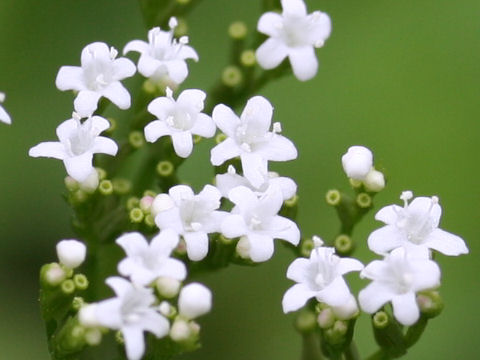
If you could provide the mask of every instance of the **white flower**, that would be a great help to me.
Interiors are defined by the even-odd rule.
[[[154,99],[148,106],[148,111],[159,119],[149,123],[144,129],[146,141],[154,142],[159,138],[163,136],[171,136],[174,149],[178,156],[185,158],[191,154],[193,146],[192,134],[196,134],[207,138],[211,137],[215,134],[216,128],[214,123],[211,117],[201,112],[204,107],[204,102],[206,95],[203,91],[194,89],[184,90],[178,97],[177,102],[173,98],[171,89],[167,88],[166,97],[161,97]]]
[[[342,157],[342,162],[343,168],[348,177],[354,179],[363,181],[372,168],[373,164],[373,155],[371,151],[367,148],[363,146],[351,146],[348,150]]]
[[[121,331],[125,342],[126,352],[128,360],[140,360],[144,354],[145,346],[143,335],[143,331],[148,331],[154,334],[158,338],[162,337],[168,334],[169,328],[169,321],[157,311],[158,306],[155,306],[155,297],[152,289],[148,288],[139,287],[120,277],[109,277],[105,282],[114,290],[116,297],[99,302],[95,307],[95,314],[97,318],[97,322],[101,325],[108,328]]]
[[[89,117],[97,108],[99,99],[104,96],[121,109],[126,109],[130,107],[130,95],[120,82],[120,80],[133,76],[136,70],[134,63],[126,58],[115,59],[117,55],[117,51],[113,47],[109,48],[106,43],[96,42],[86,46],[82,51],[81,56],[81,67],[73,66],[62,66],[59,71],[56,80],[56,84],[57,88],[63,91],[68,90],[74,90],[79,92],[74,102],[75,111],[79,113],[82,117]]]
[[[152,239],[150,245],[143,235],[137,232],[126,233],[117,239],[115,242],[125,250],[127,257],[118,263],[118,269],[119,273],[125,276],[129,276],[132,282],[142,285],[148,285],[154,280],[159,277],[163,277],[175,279],[180,281],[186,279],[186,266],[180,261],[170,257],[172,251],[178,244],[179,240],[178,235],[172,230],[166,229]]]
[[[250,98],[239,119],[230,108],[222,104],[216,106],[213,111],[212,117],[217,126],[229,137],[211,150],[211,161],[213,165],[217,166],[232,158],[240,156],[244,175],[254,187],[259,187],[264,183],[268,170],[268,161],[285,161],[295,159],[297,155],[297,150],[292,142],[275,131],[269,132],[272,117],[273,109],[268,100],[260,96]]]
[[[360,291],[359,296],[359,301],[361,309],[368,313],[374,313],[387,302],[391,301],[395,318],[403,325],[412,325],[419,319],[419,309],[416,300],[416,292],[437,287],[440,283],[440,270],[437,264],[429,259],[409,256],[403,248],[399,248],[394,250],[382,260],[375,260],[366,266],[359,276],[373,280],[366,288]]]
[[[221,194],[213,185],[206,185],[198,195],[195,195],[192,189],[185,185],[177,185],[169,189],[169,198],[162,197],[162,201],[172,206],[169,208],[156,203],[159,207],[165,209],[157,213],[154,221],[161,230],[168,229],[172,229],[178,234],[182,236],[185,241],[189,259],[196,261],[203,259],[208,254],[209,239],[207,234],[219,231],[220,225],[226,213],[222,211],[216,211],[220,206],[220,202]]]
[[[428,249],[432,249],[440,252],[446,255],[455,256],[468,253],[468,249],[461,238],[438,228],[441,215],[441,209],[436,196],[431,198],[425,197],[417,197],[409,205],[408,201],[414,196],[410,191],[402,192],[401,200],[404,200],[404,207],[393,205],[387,206],[383,208],[375,214],[375,219],[386,223],[387,225],[374,231],[368,238],[368,246],[374,252],[382,255],[397,247],[405,247],[408,251],[418,253],[428,254]]]
[[[331,22],[328,15],[319,11],[308,14],[303,0],[281,0],[283,11],[282,15],[272,12],[268,12],[262,15],[257,26],[258,31],[270,37],[257,49],[256,54],[259,65],[265,69],[271,69],[276,67],[288,56],[295,76],[302,81],[310,80],[316,74],[318,66],[314,48],[322,47],[325,41],[329,37],[331,30]]]
[[[72,269],[76,268],[81,265],[84,261],[86,256],[86,246],[81,242],[77,240],[72,239],[70,240],[63,240],[56,244],[56,249],[57,255],[61,264],[65,265],[68,268]]]
[[[296,183],[291,178],[285,177],[280,177],[276,172],[268,172],[262,184],[258,187],[253,186],[248,180],[247,178],[237,174],[235,168],[231,165],[229,165],[227,173],[216,175],[215,182],[223,197],[228,197],[229,191],[238,186],[245,186],[249,188],[258,195],[260,195],[266,191],[270,185],[276,186],[280,188],[282,192],[283,198],[285,200],[292,198],[296,193],[297,187]]]
[[[110,124],[107,120],[99,116],[91,116],[82,123],[79,117],[74,113],[73,118],[63,122],[57,127],[56,132],[60,142],[43,142],[33,147],[29,151],[29,155],[33,157],[50,157],[63,160],[65,166],[68,174],[77,181],[81,182],[85,181],[94,170],[92,163],[94,153],[104,153],[114,156],[117,152],[118,148],[115,142],[108,138],[99,135],[100,133],[109,128]]]
[[[178,301],[179,314],[189,319],[194,319],[209,312],[212,306],[212,294],[210,290],[205,286],[199,283],[190,283],[181,289]]]
[[[282,303],[284,313],[298,310],[305,305],[308,300],[314,297],[320,302],[325,303],[337,309],[338,312],[344,316],[350,315],[355,312],[356,305],[352,305],[352,296],[348,287],[343,277],[343,275],[352,271],[359,271],[364,268],[361,262],[352,258],[341,258],[334,254],[334,248],[326,247],[317,247],[311,251],[310,259],[302,258],[298,258],[292,262],[287,271],[287,278],[298,282],[286,291]]]
[[[0,105],[0,121],[5,122],[3,123],[11,124],[11,119],[8,113],[4,110],[3,106]],[[0,104],[4,102],[5,100],[5,94],[2,92],[0,92]]]
[[[241,249],[246,252],[253,261],[260,262],[270,259],[274,251],[274,244],[273,239],[277,238],[285,240],[294,245],[298,245],[300,238],[300,232],[296,224],[291,220],[281,216],[277,215],[283,203],[283,198],[281,190],[275,186],[271,186],[259,199],[252,190],[243,186],[239,186],[230,191],[228,197],[235,205],[230,215],[226,217],[221,226],[221,231],[226,237],[231,238],[242,237],[243,241],[238,242],[240,246],[247,246],[247,249]]]
[[[163,31],[158,27],[151,29],[148,33],[148,43],[141,40],[134,40],[129,42],[124,48],[123,53],[125,54],[131,51],[135,51],[140,53],[140,57],[138,63],[138,71],[144,76],[149,78],[162,79],[166,77],[172,80],[174,83],[179,84],[185,80],[188,74],[186,59],[193,59],[198,62],[198,56],[194,49],[188,45],[188,37],[184,36],[177,40],[173,38],[174,34],[174,29],[177,25],[176,18],[171,18],[169,22],[170,31]]]

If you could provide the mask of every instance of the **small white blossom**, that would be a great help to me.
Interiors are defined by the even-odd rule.
[[[464,241],[460,237],[440,229],[438,227],[441,215],[441,209],[436,196],[431,198],[425,197],[417,197],[409,205],[409,201],[413,196],[412,192],[409,191],[402,193],[401,199],[404,201],[404,206],[392,205],[384,207],[375,215],[375,219],[383,222],[387,225],[376,230],[368,237],[368,246],[373,252],[383,255],[395,248],[400,247],[404,247],[410,252],[428,254],[428,249],[432,249],[440,252],[446,255],[455,256],[469,253]]]
[[[94,153],[104,153],[114,156],[117,152],[118,148],[115,142],[108,138],[99,135],[100,133],[109,128],[110,124],[107,120],[99,116],[91,116],[82,123],[79,117],[74,113],[73,118],[63,122],[57,127],[56,132],[60,142],[43,142],[33,147],[29,151],[29,155],[33,157],[49,157],[63,160],[67,172],[71,177],[79,182],[85,181],[91,174],[94,170],[92,163]]]
[[[356,311],[356,304],[354,298],[352,303],[352,295],[343,277],[343,275],[352,271],[359,271],[364,268],[361,262],[352,258],[341,258],[334,254],[334,248],[326,247],[317,247],[311,251],[309,259],[303,258],[298,258],[292,262],[287,271],[287,278],[298,282],[286,291],[282,303],[284,313],[298,310],[305,305],[308,300],[314,297],[320,302],[325,303],[335,308],[338,313],[343,317],[352,316]]]
[[[292,198],[296,193],[297,187],[296,183],[291,178],[285,177],[280,177],[276,172],[268,172],[262,184],[258,187],[254,187],[248,180],[248,179],[236,173],[235,168],[231,165],[229,165],[227,173],[216,175],[215,182],[223,197],[228,197],[229,191],[238,186],[245,186],[249,188],[258,195],[260,195],[266,191],[270,185],[276,186],[280,188],[282,192],[283,198],[285,200]]]
[[[148,43],[141,40],[134,40],[129,42],[124,48],[123,53],[125,54],[131,51],[135,51],[140,53],[140,57],[138,63],[138,71],[145,77],[161,80],[166,78],[171,79],[174,83],[179,84],[185,80],[188,74],[188,69],[185,59],[192,59],[198,62],[198,56],[194,49],[188,45],[188,37],[184,36],[178,40],[174,38],[174,30],[178,23],[174,17],[169,20],[170,31],[163,31],[158,27],[152,28],[148,33]]]
[[[120,82],[120,80],[133,76],[136,70],[134,63],[130,60],[126,58],[121,58],[115,59],[118,53],[113,47],[109,48],[106,43],[96,42],[86,46],[82,51],[81,56],[81,66],[62,66],[59,71],[56,80],[56,85],[59,90],[73,90],[78,91],[74,104],[75,110],[83,117],[87,117],[93,114],[97,108],[99,99],[104,96],[121,109],[126,109],[130,107],[131,100],[130,95]]]
[[[158,338],[162,337],[168,334],[169,330],[169,321],[157,311],[158,307],[155,304],[156,299],[151,288],[145,288],[137,286],[122,278],[118,277],[109,277],[105,282],[114,290],[116,297],[99,302],[95,307],[95,313],[97,322],[101,325],[108,328],[121,331],[125,342],[126,352],[128,360],[140,360],[144,353],[145,347],[143,331],[148,331],[152,333]]]
[[[129,276],[133,282],[142,285],[148,285],[157,278],[162,277],[171,278],[177,280],[184,280],[186,277],[186,266],[180,261],[170,257],[172,251],[178,245],[179,239],[177,234],[172,230],[166,229],[152,239],[150,245],[143,235],[137,232],[127,233],[118,238],[115,242],[125,250],[127,257],[118,263],[118,269],[119,273],[125,276]]]
[[[270,259],[274,251],[274,238],[283,239],[294,245],[298,245],[300,238],[300,232],[296,224],[291,220],[281,216],[277,215],[283,203],[283,198],[281,190],[275,186],[271,186],[261,197],[257,197],[255,193],[247,187],[239,186],[230,191],[228,197],[235,205],[230,214],[223,222],[221,227],[221,231],[226,237],[231,238],[242,237],[238,245],[243,247],[242,251],[250,257],[254,262],[261,262]]]
[[[68,268],[72,269],[76,268],[81,265],[84,261],[86,256],[86,246],[81,242],[77,240],[72,239],[68,240],[63,240],[56,244],[56,249],[57,255],[61,264],[62,264]]]
[[[219,231],[220,225],[226,213],[222,211],[216,211],[220,206],[221,193],[213,186],[207,184],[197,196],[190,187],[185,185],[177,185],[169,189],[169,198],[162,197],[163,201],[168,203],[171,207],[161,205],[157,203],[156,205],[164,210],[157,213],[154,221],[161,230],[168,229],[172,229],[178,234],[185,240],[188,258],[197,262],[207,256],[209,243],[208,234]]]
[[[257,96],[249,99],[239,119],[230,108],[222,104],[218,105],[214,108],[212,116],[215,124],[229,137],[211,150],[211,161],[213,165],[217,166],[232,158],[240,156],[244,175],[254,187],[258,188],[264,183],[268,170],[268,161],[285,161],[295,159],[297,155],[297,150],[291,141],[275,132],[269,131],[272,119],[273,109],[269,101],[263,97]]]
[[[204,107],[204,102],[206,95],[203,91],[195,89],[184,90],[178,97],[177,101],[173,100],[172,91],[167,87],[166,97],[159,97],[152,101],[148,106],[148,111],[157,117],[157,120],[150,122],[144,129],[146,141],[154,142],[159,138],[163,136],[171,136],[174,149],[178,156],[185,158],[191,154],[193,147],[192,135],[198,135],[208,138],[212,137],[215,133],[216,127],[211,117],[201,112]]]
[[[363,181],[372,168],[373,164],[373,155],[371,151],[367,148],[363,146],[351,146],[348,150],[342,157],[342,162],[343,168],[347,176],[350,178]]]
[[[9,124],[11,124],[11,118],[7,112],[5,110],[2,105],[1,105],[0,106],[0,121]],[[1,104],[5,101],[5,94],[2,92],[0,92],[0,104]]]
[[[384,260],[375,260],[368,264],[360,274],[361,278],[367,278],[373,281],[366,288],[360,291],[359,296],[359,302],[362,310],[368,313],[374,313],[386,303],[391,301],[395,318],[403,325],[412,325],[419,319],[419,309],[416,300],[416,292],[431,289],[440,285],[440,269],[436,263],[426,258],[415,257],[409,256],[403,248],[397,248],[387,255]]]
[[[211,310],[212,304],[212,294],[210,290],[205,286],[199,283],[190,283],[181,289],[178,301],[179,314],[189,319],[194,319],[207,313]]]
[[[329,36],[331,31],[331,22],[328,15],[319,11],[308,14],[303,0],[281,0],[283,11],[281,15],[273,12],[268,12],[262,15],[257,26],[258,31],[270,37],[257,49],[256,54],[257,59],[260,66],[265,69],[271,69],[277,67],[288,56],[295,75],[299,80],[304,81],[308,80],[315,76],[318,66],[314,48],[322,47]]]

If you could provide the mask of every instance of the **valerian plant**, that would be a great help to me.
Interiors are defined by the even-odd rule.
[[[55,82],[58,90],[73,90],[72,117],[60,123],[55,131],[59,141],[41,142],[28,151],[31,157],[52,157],[63,161],[66,169],[66,199],[73,211],[73,226],[78,238],[62,240],[57,243],[58,261],[44,265],[40,272],[40,301],[51,359],[92,359],[91,348],[101,346],[117,349],[117,359],[168,359],[200,347],[200,317],[211,311],[214,295],[205,285],[192,280],[196,272],[216,272],[231,264],[250,266],[270,260],[274,253],[275,239],[281,239],[297,258],[288,266],[286,277],[295,282],[278,303],[285,313],[298,312],[296,327],[303,339],[302,360],[361,359],[355,345],[355,322],[361,311],[371,315],[373,335],[380,349],[365,359],[392,359],[402,356],[419,340],[429,320],[441,313],[442,301],[438,291],[442,272],[433,257],[437,253],[453,256],[469,253],[463,239],[438,228],[441,214],[438,196],[416,198],[410,190],[400,194],[405,205],[389,205],[378,211],[374,218],[386,224],[368,236],[368,248],[382,258],[365,265],[354,256],[353,229],[372,210],[374,196],[386,186],[384,174],[374,167],[372,151],[362,146],[351,146],[341,160],[352,189],[351,195],[335,189],[327,191],[326,202],[336,209],[341,227],[335,240],[325,243],[317,236],[304,235],[294,219],[299,202],[296,181],[271,171],[271,162],[295,160],[298,149],[282,132],[282,125],[275,120],[274,105],[261,94],[263,87],[279,77],[292,75],[302,82],[313,78],[319,70],[315,49],[324,46],[331,32],[331,18],[319,10],[309,13],[303,0],[263,1],[264,14],[259,14],[256,34],[249,39],[244,23],[233,23],[229,32],[233,42],[233,64],[224,70],[213,89],[181,89],[192,61],[201,61],[201,56],[180,29],[199,0],[139,0],[147,27],[146,40],[132,40],[123,47],[123,58],[116,49],[100,41],[87,45],[81,50],[80,66],[61,66]],[[189,158],[198,142],[211,138],[210,164],[216,180],[196,193],[180,176],[177,169]],[[352,272],[372,281],[358,294],[353,294],[343,275]],[[132,94],[121,81],[132,76],[144,77],[142,89]],[[106,118],[105,110],[110,102],[125,112],[122,119]],[[0,122],[11,123],[10,115],[0,105]],[[114,292],[110,298],[104,294],[105,283]],[[119,275],[112,276],[108,265],[113,263]],[[122,122],[128,131],[118,131],[115,124]],[[137,64],[126,56],[137,56]],[[6,98],[0,92],[0,104]]]

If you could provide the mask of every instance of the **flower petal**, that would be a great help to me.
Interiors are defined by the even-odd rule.
[[[187,232],[182,235],[186,243],[187,249],[187,254],[190,260],[197,261],[201,260],[206,256],[208,252],[209,242],[208,235],[202,231],[196,232]]]
[[[149,248],[148,243],[144,236],[137,232],[129,232],[131,233],[126,233],[118,238],[115,242],[124,249],[125,252],[128,257],[135,257],[141,254]]]
[[[100,136],[99,136],[94,139],[94,144],[92,149],[90,150],[94,153],[102,153],[110,155],[115,156],[118,150],[118,147],[116,143],[111,139],[106,137]]]
[[[376,230],[370,234],[367,241],[369,249],[377,254],[384,255],[389,252],[389,251],[402,245],[405,241],[403,234],[399,230],[396,226],[392,225],[388,225]]]
[[[218,166],[224,163],[225,161],[238,156],[242,153],[240,149],[232,138],[228,138],[211,149],[211,156],[210,161],[214,166]]]
[[[351,293],[343,277],[339,276],[333,280],[330,284],[320,291],[316,293],[316,298],[320,301],[325,303],[331,306],[340,306],[344,304],[348,301]]]
[[[297,258],[288,267],[286,276],[287,278],[299,283],[304,283],[307,281],[308,277],[310,261],[308,259],[304,258]]]
[[[88,117],[92,115],[97,108],[98,104],[98,101],[102,95],[94,91],[86,90],[81,90],[78,94],[74,101],[74,107],[76,112],[82,117]]]
[[[182,83],[186,78],[188,75],[188,68],[186,62],[183,60],[174,60],[165,62],[166,67],[168,72],[168,76],[170,77],[172,81],[178,84]]]
[[[263,262],[268,260],[272,257],[274,250],[274,245],[273,238],[269,236],[252,232],[247,234],[247,238],[249,242],[250,247],[249,252],[250,258],[255,262]]]
[[[268,131],[270,127],[273,113],[273,108],[270,102],[265,98],[261,96],[255,96],[249,99],[242,113],[240,118],[242,123],[247,125],[247,129],[248,133],[257,135],[258,136],[264,136]]]
[[[337,266],[337,270],[340,275],[341,275],[354,271],[361,271],[364,267],[364,266],[359,260],[352,258],[341,258]]]
[[[29,151],[29,156],[34,157],[49,157],[57,159],[63,160],[68,157],[63,144],[59,142],[43,142],[33,147]]]
[[[469,251],[463,239],[458,236],[437,228],[431,232],[427,240],[424,244],[430,248],[449,256],[457,256],[463,254],[468,254]]]
[[[247,226],[242,216],[233,214],[235,215],[228,215],[224,220],[221,225],[221,232],[225,237],[230,238],[235,238],[246,234],[248,230]]]
[[[182,131],[180,132],[175,132],[171,134],[173,146],[176,153],[179,157],[186,158],[192,153],[193,145],[192,134],[188,131]]]
[[[170,327],[168,320],[161,315],[154,311],[150,311],[148,315],[142,318],[142,327],[143,329],[152,333],[158,338],[162,337],[167,335]]]
[[[59,90],[63,91],[70,90],[76,90],[78,91],[86,89],[83,79],[83,70],[81,67],[73,66],[62,66],[59,70],[56,79],[56,86]]]
[[[134,75],[136,71],[136,67],[134,63],[130,60],[126,58],[119,58],[114,60],[112,65],[113,69],[114,77],[115,80],[121,80],[130,77]]]
[[[215,123],[220,130],[230,137],[235,137],[236,128],[240,125],[240,120],[234,112],[228,107],[223,104],[220,104],[215,106],[212,113],[212,118]]]
[[[308,80],[312,78],[316,75],[318,67],[318,62],[316,57],[314,48],[311,46],[306,46],[302,47],[290,48],[288,55],[294,74],[299,80],[304,81]]]
[[[300,231],[296,223],[289,219],[281,216],[274,216],[268,223],[268,234],[274,238],[283,239],[296,246],[300,240]]]
[[[392,302],[394,317],[402,324],[406,326],[413,325],[418,319],[420,315],[419,309],[416,300],[415,293],[409,292],[404,294],[393,297]]]
[[[195,124],[193,126],[190,130],[192,134],[194,134],[207,138],[213,137],[216,131],[216,127],[211,117],[205,114],[201,113],[199,113],[196,118]]]
[[[244,152],[240,154],[242,166],[243,171],[244,175],[253,186],[257,188],[261,186],[264,182],[268,171],[268,167],[267,160],[261,156],[255,153],[248,153]]]
[[[63,159],[67,172],[71,177],[80,182],[85,181],[90,174],[95,171],[92,164],[93,156],[92,152],[88,151],[78,156],[70,157]]]
[[[263,143],[257,148],[256,147],[255,152],[265,159],[272,161],[287,161],[291,160],[296,159],[298,155],[297,150],[295,146],[292,141],[281,135],[271,133],[272,137],[267,141]]]
[[[309,299],[315,296],[315,292],[314,292],[309,289],[303,284],[295,284],[287,290],[283,297],[282,302],[282,306],[284,314],[285,313],[298,310],[306,304]]]
[[[403,208],[397,205],[390,205],[384,207],[378,211],[375,215],[375,219],[379,221],[381,221],[389,225],[395,225],[398,219],[398,215],[402,209]]]
[[[144,338],[142,328],[135,326],[125,326],[121,329],[125,343],[126,352],[128,360],[140,360],[144,354],[145,348]]]
[[[123,50],[123,54],[125,54],[131,51],[142,53],[148,52],[149,48],[149,44],[147,42],[140,40],[132,40],[126,44]]]
[[[105,88],[101,92],[103,96],[107,98],[118,107],[123,110],[130,108],[131,104],[131,100],[129,92],[126,89],[119,81],[116,81],[111,83]]]
[[[256,51],[256,56],[258,64],[264,69],[272,69],[278,66],[287,56],[289,51],[287,46],[279,40],[275,38],[270,38],[260,45]]]
[[[262,15],[259,20],[257,26],[257,30],[261,33],[274,37],[278,36],[279,30],[283,24],[283,19],[281,15],[277,13],[273,12],[267,12]]]
[[[156,225],[162,230],[171,228],[179,234],[183,234],[184,230],[183,224],[180,215],[178,207],[174,207],[160,212],[156,215],[155,220]]]
[[[152,142],[152,143],[156,141],[161,137],[163,136],[170,135],[173,133],[171,129],[166,123],[164,120],[155,120],[146,125],[144,129],[145,138],[148,142]]]
[[[360,291],[358,299],[361,309],[366,312],[370,314],[375,312],[386,303],[392,299],[394,295],[390,289],[376,282],[372,282],[365,288]]]
[[[281,0],[282,7],[284,16],[286,14],[300,17],[304,16],[308,13],[307,12],[305,4],[303,0]]]

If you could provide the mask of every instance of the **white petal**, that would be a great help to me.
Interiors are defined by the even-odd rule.
[[[224,220],[221,225],[221,232],[225,237],[230,238],[235,238],[246,234],[248,230],[247,226],[242,216],[238,215],[228,215]]]
[[[453,256],[457,256],[463,254],[468,254],[469,252],[463,239],[458,236],[437,228],[430,233],[427,240],[424,244],[430,248],[438,251],[446,255]]]
[[[215,124],[210,116],[209,116],[205,114],[201,113],[197,115],[196,120],[194,125],[190,130],[192,134],[194,134],[207,138],[213,137],[216,131],[216,127]]]
[[[287,161],[291,160],[296,159],[298,154],[295,145],[288,139],[282,135],[272,134],[272,136],[268,141],[261,144],[255,151],[258,154],[267,160],[274,161]]]
[[[250,245],[250,249],[249,254],[253,262],[261,262],[269,260],[272,256],[274,251],[274,245],[272,237],[265,235],[251,232],[247,234],[247,237]]]
[[[125,88],[118,80],[114,82],[110,83],[107,87],[102,90],[102,95],[107,98],[118,107],[123,110],[130,108],[131,104],[131,100],[129,92]]]
[[[232,138],[227,138],[227,139],[215,146],[211,151],[211,156],[210,161],[214,166],[218,166],[224,163],[225,161],[238,156],[242,153],[240,149]]]
[[[392,302],[394,317],[402,324],[406,326],[413,325],[418,319],[420,314],[418,306],[416,300],[415,293],[411,292],[393,297]]]
[[[292,66],[293,72],[297,79],[304,81],[311,79],[315,76],[318,68],[318,63],[313,46],[305,46],[303,47],[298,47],[290,49],[288,54],[290,62]]]
[[[285,177],[276,177],[270,179],[269,182],[272,186],[278,186],[281,190],[283,195],[283,199],[286,200],[291,198],[295,195],[297,190],[297,186],[295,182],[291,178]]]
[[[181,290],[178,301],[179,313],[189,319],[193,319],[198,317],[207,313],[211,310],[212,304],[212,294],[210,290],[205,286],[199,283],[192,283],[187,285]]]
[[[285,222],[286,218],[277,218],[277,214],[280,210],[282,206],[283,202],[283,197],[280,189],[274,186],[270,186],[267,190],[259,199],[258,203],[255,208],[255,213],[261,217],[266,219],[268,218],[275,217],[270,220],[272,223],[267,225],[267,229],[274,231],[280,231],[283,229],[287,229],[293,225],[289,222]],[[251,201],[253,202],[253,197]]]
[[[71,177],[80,182],[84,182],[94,169],[92,164],[93,156],[92,152],[86,152],[78,156],[63,159],[67,172]]]
[[[176,107],[176,103],[173,99],[166,97],[158,97],[149,103],[147,109],[150,113],[154,115],[161,120],[165,120],[169,117],[171,113],[174,113]]]
[[[202,231],[196,232],[187,232],[182,235],[186,243],[187,249],[187,254],[190,260],[197,261],[201,260],[206,256],[208,252],[209,242],[208,235]]]
[[[191,47],[186,45],[184,45],[180,50],[177,55],[179,58],[184,59],[193,59],[194,61],[198,61],[199,59],[197,52]]]
[[[155,216],[155,222],[158,227],[162,230],[171,228],[179,234],[182,234],[184,231],[183,223],[182,223],[179,211],[177,207],[162,211]]]
[[[148,247],[148,243],[144,236],[137,232],[131,232],[123,235],[118,238],[115,242],[124,249],[125,252],[128,257],[134,257],[138,256],[144,252]]]
[[[187,274],[187,270],[185,264],[179,260],[171,258],[165,260],[163,265],[159,271],[156,276],[160,277],[161,276],[170,278],[175,279],[181,281],[185,280]],[[187,250],[188,252],[188,247]]]
[[[78,126],[78,122],[73,119],[69,119],[64,121],[56,127],[56,134],[60,141],[64,143],[68,141],[68,140],[73,134],[77,132]]]
[[[165,121],[161,120],[155,120],[146,125],[144,129],[145,139],[149,142],[153,142],[157,141],[160,137],[173,134],[171,128],[167,125]]]
[[[364,267],[364,266],[359,260],[352,258],[341,258],[337,266],[337,270],[340,275],[341,275],[354,271],[361,271]]]
[[[87,117],[93,114],[93,112],[97,109],[98,103],[99,98],[100,100],[101,94],[93,91],[88,90],[80,91],[74,101],[74,107],[76,112],[82,117]]]
[[[173,146],[176,153],[179,157],[186,158],[192,153],[193,145],[192,134],[188,131],[182,131],[180,132],[175,132],[171,134]]]
[[[431,289],[438,287],[440,284],[440,280],[441,272],[439,267],[434,261],[428,260],[417,260],[411,262],[411,267],[414,273],[412,288],[415,291],[419,291]]]
[[[169,189],[169,194],[176,204],[179,205],[182,200],[185,199],[193,199],[195,195],[193,191],[189,186],[185,185],[176,185]]]
[[[169,229],[165,229],[152,239],[150,246],[153,251],[160,256],[164,256],[168,257],[176,246],[178,245],[179,241],[179,237],[176,231]]]
[[[97,61],[97,59],[102,59],[107,61],[105,62],[110,62],[110,49],[106,43],[100,42],[94,42],[84,47],[81,54],[81,64],[84,69],[91,61]]]
[[[315,12],[307,16],[307,21],[311,21],[313,25],[308,34],[307,33],[309,43],[317,47],[318,47],[318,44],[322,44],[330,35],[331,31],[331,20],[329,16],[325,13],[319,11],[315,11]]]
[[[268,131],[270,127],[273,113],[273,108],[270,102],[265,98],[261,96],[256,96],[249,99],[242,113],[240,118],[242,123],[247,124],[248,128],[248,132],[255,134],[259,136],[264,136]]]
[[[259,47],[256,51],[256,56],[258,64],[264,69],[272,69],[278,66],[287,56],[289,51],[286,45],[282,42],[277,39],[273,38],[269,38],[262,44]]]
[[[342,157],[342,165],[345,172],[348,177],[359,180],[363,180],[371,170],[373,165],[373,155],[370,149],[363,146],[351,146],[348,150]]]
[[[85,89],[85,85],[83,81],[83,70],[81,67],[73,66],[62,66],[59,71],[56,78],[56,86],[59,90],[63,91],[68,90],[75,90],[79,91]]]
[[[375,216],[375,220],[381,221],[389,225],[393,225],[397,222],[398,216],[398,215],[402,209],[403,208],[397,205],[390,205],[385,207],[384,207],[377,212]]]
[[[257,30],[261,33],[271,36],[276,37],[279,31],[278,30],[283,24],[283,20],[282,16],[274,12],[267,12],[262,15],[259,20],[257,26]]]
[[[140,40],[135,40],[128,42],[125,46],[123,50],[123,54],[125,54],[131,51],[133,51],[141,53],[148,52],[149,48],[149,46],[147,42]]]
[[[238,186],[248,186],[249,184],[247,180],[243,177],[237,174],[224,173],[226,174],[222,174],[216,175],[215,182],[216,186],[220,191],[223,197],[228,197],[229,191]]]
[[[233,202],[241,211],[245,211],[257,205],[258,203],[258,199],[254,192],[250,189],[244,186],[240,186],[231,190],[228,195],[229,200]]]
[[[122,328],[122,332],[125,343],[126,352],[128,360],[140,360],[144,354],[145,348],[143,332],[141,328],[137,326],[125,326]]]
[[[1,105],[0,106],[0,121],[5,122],[3,123],[11,124],[11,117],[9,115]]]
[[[282,300],[282,305],[284,313],[289,313],[287,312],[295,311],[299,309],[305,305],[309,299],[315,296],[315,292],[314,292],[309,289],[303,284],[295,284],[286,291]]]
[[[429,213],[429,217],[432,222],[432,227],[438,227],[441,215],[441,209],[440,205],[436,204],[432,204],[432,199],[428,197],[416,197],[408,206],[408,211],[411,215],[415,216],[417,214],[420,216],[424,216]]]
[[[203,110],[204,105],[204,101],[206,97],[206,93],[204,91],[196,89],[187,89],[180,94],[177,99],[177,104],[188,107],[193,107],[197,111]]]
[[[136,67],[134,63],[130,60],[126,58],[119,58],[115,60],[114,60],[112,65],[113,69],[114,75],[115,80],[121,80],[130,77],[134,75],[136,71]]]
[[[228,107],[222,104],[220,104],[215,106],[213,110],[212,115],[213,120],[219,129],[223,132],[230,137],[235,137],[236,128],[240,125],[240,120],[234,112]]]
[[[268,224],[268,229],[266,229],[273,238],[283,239],[296,246],[300,240],[300,232],[298,227],[295,222],[291,220],[284,217],[279,216],[275,216]]]
[[[95,308],[95,317],[99,324],[108,328],[117,330],[121,328],[122,323],[121,312],[121,300],[118,298],[112,298],[110,299],[104,300],[98,303]]]
[[[132,284],[127,280],[121,277],[115,276],[106,279],[105,282],[109,287],[113,289],[117,297],[122,298],[124,297],[126,293],[132,289]]]
[[[242,168],[244,175],[253,186],[257,188],[263,184],[265,180],[265,175],[267,174],[268,170],[267,160],[263,158],[259,155],[255,153],[247,153],[243,152],[241,155],[240,153]]]
[[[308,271],[310,262],[308,259],[304,258],[297,258],[289,265],[286,276],[287,278],[299,283],[305,283],[308,278]]]
[[[188,68],[186,62],[183,60],[173,60],[165,63],[168,72],[168,76],[177,84],[181,83],[185,80],[188,75]]]
[[[284,14],[299,16],[304,16],[308,13],[307,12],[305,4],[303,0],[281,0],[282,7],[283,11],[283,15]]]
[[[167,335],[170,327],[168,320],[161,315],[154,311],[150,311],[148,315],[142,318],[141,325],[143,329],[152,333],[158,338],[163,337]]]
[[[93,127],[96,129],[97,133],[98,134],[110,128],[110,122],[106,119],[100,116],[92,116],[92,117],[87,120],[87,121],[91,121]]]
[[[360,291],[358,299],[361,309],[366,312],[371,314],[375,312],[386,303],[390,301],[394,295],[388,288],[376,282],[371,282],[367,287]]]
[[[326,287],[320,291],[316,293],[316,298],[320,301],[325,303],[331,306],[340,306],[344,304],[349,298],[351,293],[343,277],[338,276]]]
[[[370,250],[380,255],[384,255],[391,250],[400,246],[405,242],[404,236],[395,225],[387,225],[383,227],[372,232],[368,238],[368,246]]]
[[[143,264],[143,257],[138,259],[127,257],[120,261],[117,266],[117,269],[120,274],[124,276],[130,277],[132,281],[136,284],[145,286],[152,282],[152,281],[158,276],[154,273]]]
[[[94,153],[102,153],[110,155],[115,156],[118,150],[118,147],[116,143],[111,139],[106,137],[100,136],[99,136],[94,139],[94,143],[93,147],[91,151]]]
[[[150,77],[155,74],[156,71],[162,67],[163,62],[160,61],[152,57],[146,53],[142,53],[142,54],[139,59],[137,64],[138,70],[142,75],[146,77]]]
[[[59,142],[43,142],[33,147],[29,151],[29,156],[34,157],[49,157],[57,159],[63,160],[68,157],[63,144]]]

